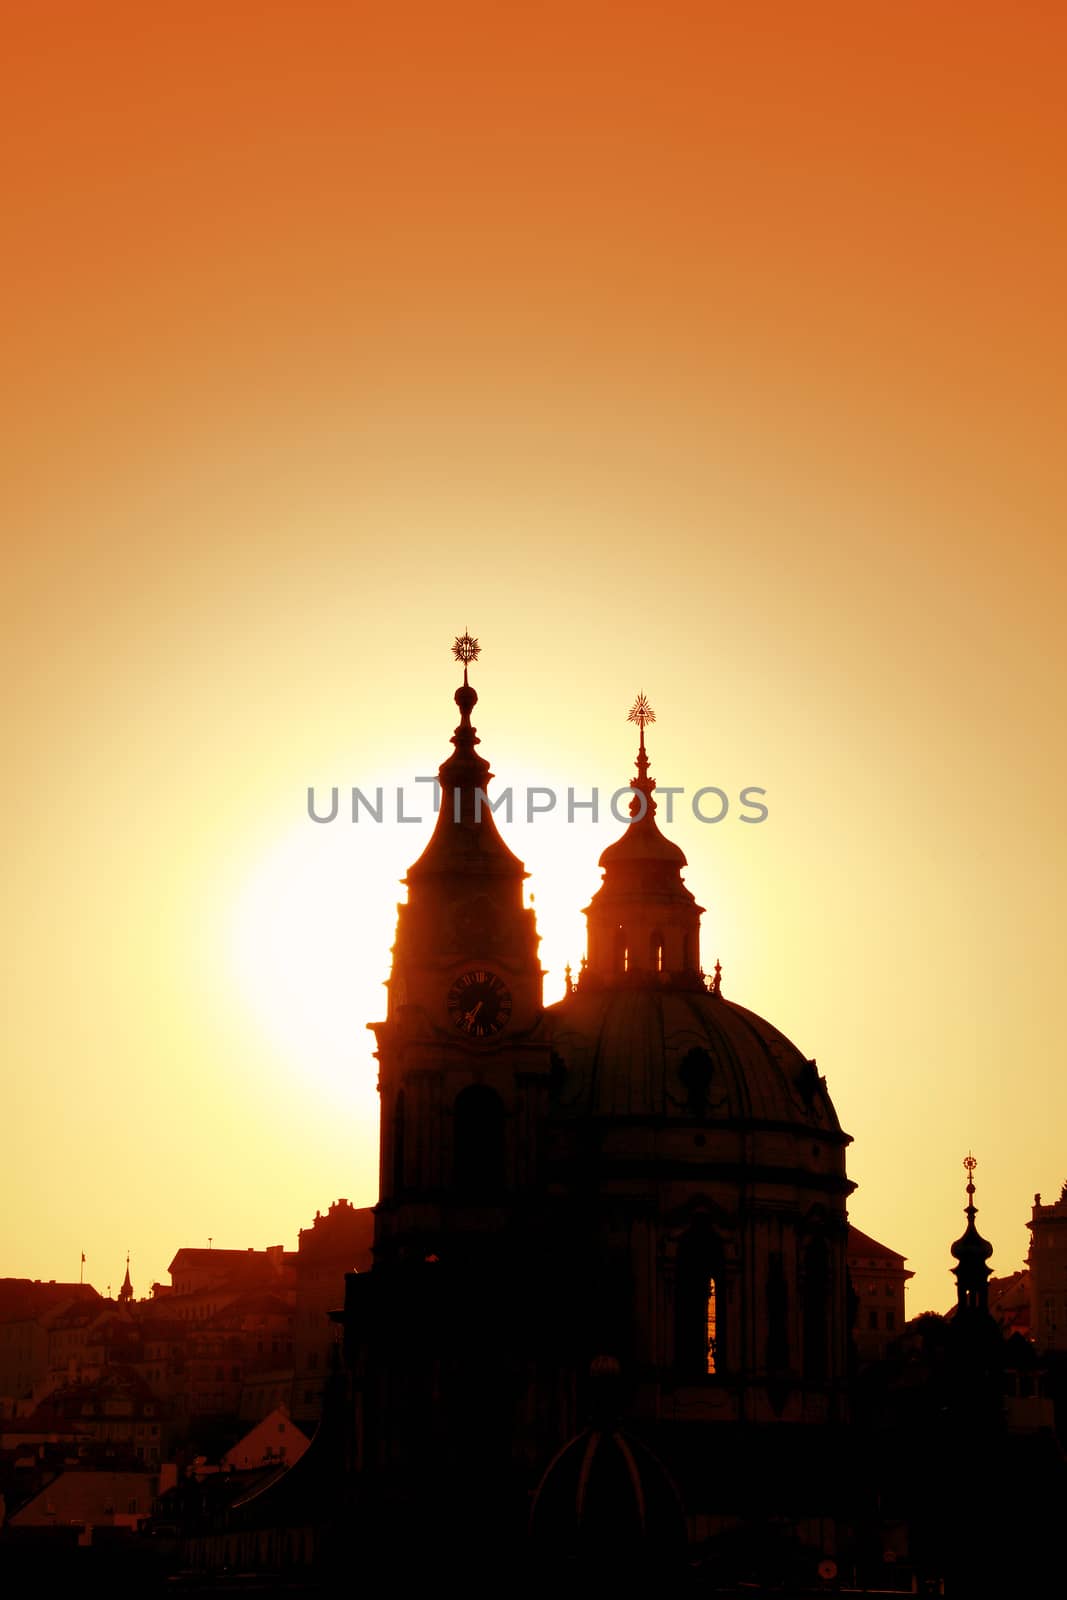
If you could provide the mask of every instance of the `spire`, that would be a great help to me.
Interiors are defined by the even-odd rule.
[[[488,762],[476,751],[480,741],[470,716],[479,698],[469,679],[469,667],[482,652],[478,641],[467,632],[453,641],[452,656],[463,665],[463,681],[453,696],[461,718],[451,737],[454,752],[439,766],[439,809],[435,829],[423,853],[408,871],[408,883],[427,874],[463,874],[470,883],[474,874],[515,876],[520,883],[525,875],[521,864],[500,837],[486,791],[493,776]]]
[[[654,816],[657,808],[653,795],[656,782],[648,777],[649,761],[645,744],[645,725],[656,721],[655,714],[644,692],[640,690],[628,716],[628,720],[637,724],[640,731],[639,748],[636,763],[638,777],[631,780],[630,787],[635,791],[629,809],[632,818]],[[644,796],[643,804],[639,798],[639,794]]]
[[[967,1175],[966,1191],[968,1203],[965,1208],[967,1225],[962,1236],[951,1245],[951,1252],[958,1264],[951,1270],[957,1279],[958,1308],[961,1312],[988,1311],[988,1279],[990,1275],[988,1261],[994,1247],[978,1233],[974,1221],[977,1209],[974,1204],[975,1187],[973,1177],[977,1161],[970,1152],[963,1162]]]
[[[582,982],[593,986],[618,983],[703,989],[699,958],[699,922],[702,911],[680,877],[687,860],[682,850],[661,832],[656,820],[655,781],[650,775],[644,728],[657,719],[646,694],[640,691],[627,716],[640,730],[636,763],[637,777],[631,780],[630,818],[621,837],[603,851],[599,863],[604,873],[603,882],[586,910],[589,929],[588,971],[583,969]]]
[[[492,775],[487,762],[475,752],[479,741],[475,727],[471,724],[471,714],[478,701],[477,691],[469,684],[468,668],[482,652],[478,640],[465,631],[464,635],[455,639],[452,648],[454,658],[463,664],[463,684],[455,691],[454,700],[460,711],[460,722],[450,739],[455,751],[439,768],[439,778],[442,788],[454,792],[468,786],[472,793],[477,788],[484,789]]]
[[[125,1276],[118,1295],[118,1303],[127,1304],[134,1299],[134,1293],[130,1276],[130,1255],[127,1251]]]
[[[492,774],[488,762],[478,753],[478,734],[470,718],[479,697],[469,680],[469,669],[480,653],[479,641],[466,632],[452,642],[452,656],[463,665],[463,679],[454,696],[461,718],[451,738],[453,750],[438,770],[437,815],[429,839],[406,873],[407,903],[399,909],[393,967],[395,986],[390,989],[391,1004],[414,1004],[413,991],[407,985],[414,971],[453,964],[461,958],[514,962],[523,967],[535,963],[537,940],[534,911],[524,905],[524,866],[499,833],[492,806],[503,803],[504,815],[510,822],[512,800],[507,789],[495,803],[487,794]]]
[[[670,865],[676,872],[686,865],[686,859],[681,849],[662,834],[655,820],[657,804],[654,798],[656,783],[649,775],[649,758],[645,742],[645,726],[657,719],[647,697],[642,690],[628,713],[628,721],[637,724],[640,731],[639,746],[635,764],[638,776],[629,782],[633,792],[629,807],[630,821],[622,837],[604,851],[600,859],[600,865],[606,867],[618,860],[656,860]]]

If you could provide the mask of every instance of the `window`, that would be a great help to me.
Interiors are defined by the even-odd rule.
[[[876,1309],[871,1309],[868,1314],[868,1328],[875,1331],[878,1327],[878,1313]]]
[[[662,932],[655,930],[650,937],[650,965],[653,971],[660,973],[664,970],[664,942]]]
[[[706,1375],[714,1375],[716,1371],[717,1353],[717,1294],[715,1277],[708,1278],[706,1298]]]
[[[894,1310],[887,1310],[885,1314],[885,1328],[890,1331],[895,1331],[896,1322]]]
[[[454,1111],[454,1172],[456,1187],[470,1195],[483,1195],[498,1192],[503,1188],[505,1176],[505,1115],[502,1101],[495,1091],[483,1085],[472,1085],[462,1091],[456,1099]]]
[[[721,1374],[723,1370],[724,1303],[722,1289],[722,1258],[718,1241],[705,1223],[698,1223],[683,1236],[679,1243],[675,1266],[675,1361],[681,1377],[695,1380]]]

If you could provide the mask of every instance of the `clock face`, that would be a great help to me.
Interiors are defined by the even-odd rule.
[[[495,974],[484,969],[466,971],[453,983],[448,995],[449,1013],[455,1025],[470,1037],[484,1038],[500,1032],[509,1020],[512,1006],[511,994],[503,980]]]

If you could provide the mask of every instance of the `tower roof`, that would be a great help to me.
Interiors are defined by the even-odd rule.
[[[993,1245],[978,1233],[974,1221],[977,1209],[973,1202],[975,1190],[973,1173],[978,1161],[970,1153],[963,1163],[969,1177],[966,1186],[968,1203],[965,1209],[967,1224],[963,1234],[951,1246],[951,1253],[958,1263],[951,1269],[957,1280],[960,1307],[984,1309],[990,1268],[987,1263],[993,1251]]]
[[[699,921],[702,910],[680,876],[687,859],[681,849],[662,834],[656,821],[655,780],[650,776],[644,726],[656,718],[645,695],[640,692],[628,718],[639,725],[640,737],[636,762],[637,776],[631,780],[630,819],[622,835],[599,856],[604,880],[585,909],[589,928],[589,953],[581,987],[651,984],[703,989],[699,958]]]
[[[459,875],[466,879],[525,876],[523,865],[501,838],[487,800],[487,788],[493,776],[489,763],[476,751],[480,741],[470,717],[479,697],[469,682],[468,667],[480,653],[478,641],[465,634],[453,644],[453,655],[464,664],[463,681],[453,696],[461,719],[450,740],[455,750],[439,767],[440,802],[436,825],[426,848],[408,870],[408,883],[429,875]]]
[[[655,820],[657,805],[654,795],[656,784],[649,774],[649,760],[645,743],[645,725],[655,721],[655,714],[642,690],[638,695],[627,719],[639,725],[639,747],[635,764],[638,776],[630,781],[632,796],[629,808],[631,820],[622,836],[604,850],[599,859],[600,866],[606,869],[631,862],[657,862],[678,871],[687,864],[685,855],[679,847],[662,834]]]

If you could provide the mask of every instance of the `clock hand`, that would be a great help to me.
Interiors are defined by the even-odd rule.
[[[479,1001],[472,1010],[466,1013],[464,1020],[470,1024],[474,1022],[484,1002]]]

